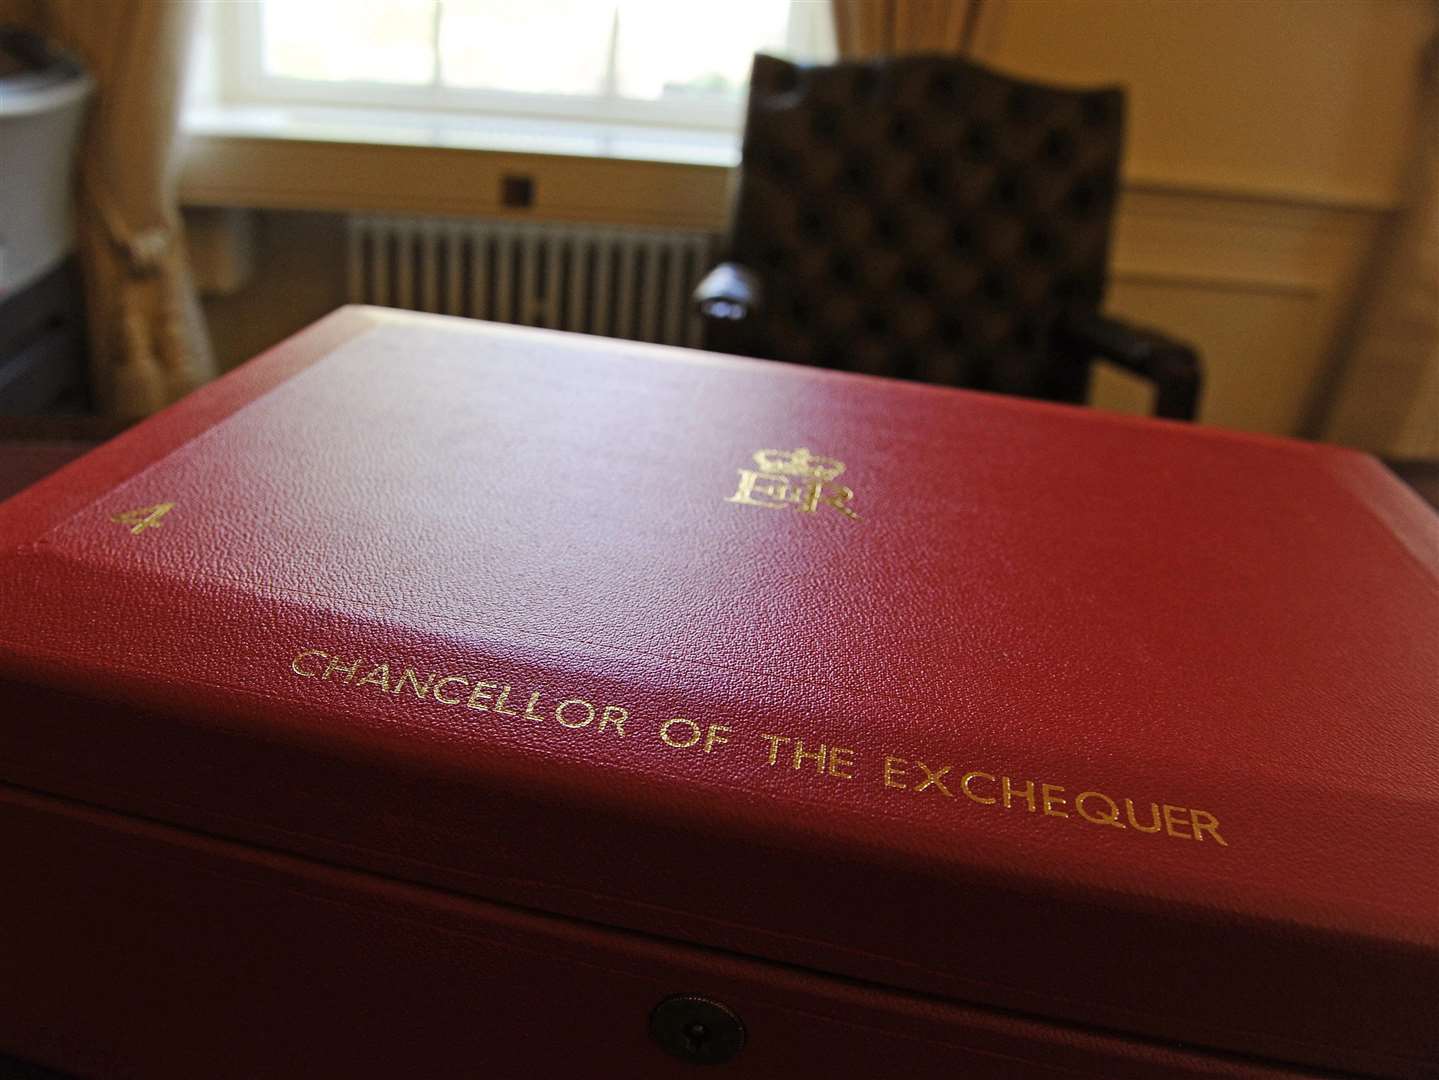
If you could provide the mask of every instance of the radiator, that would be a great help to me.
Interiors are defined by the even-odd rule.
[[[699,346],[700,326],[688,299],[709,265],[715,240],[708,232],[479,219],[353,215],[347,221],[348,289],[351,301],[670,344]]]

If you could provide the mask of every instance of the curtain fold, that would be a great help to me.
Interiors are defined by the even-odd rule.
[[[837,46],[844,59],[862,59],[918,52],[967,54],[971,51],[974,30],[983,0],[832,0]]]
[[[176,195],[176,131],[195,5],[164,0],[46,0],[42,29],[81,58],[96,83],[80,154],[77,247],[85,281],[92,393],[101,412],[118,417],[140,417],[165,406],[215,374],[215,365],[187,261]]]

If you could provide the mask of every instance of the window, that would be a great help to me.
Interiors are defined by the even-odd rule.
[[[474,114],[602,124],[646,125],[726,132],[739,131],[751,57],[758,50],[819,62],[834,57],[829,0],[726,0],[721,5],[695,0],[382,0],[361,5],[351,0],[261,0],[257,3],[220,4],[210,35],[217,96],[224,104],[306,105]]]

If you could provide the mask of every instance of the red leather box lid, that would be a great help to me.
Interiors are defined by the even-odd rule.
[[[347,309],[0,507],[0,779],[394,876],[921,992],[1265,1058],[1408,1077],[1435,1068],[1439,964],[1438,528],[1432,515],[1371,459],[1345,451],[756,361],[432,317]]]

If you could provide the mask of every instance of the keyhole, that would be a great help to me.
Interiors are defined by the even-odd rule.
[[[688,1025],[684,1028],[683,1033],[687,1048],[692,1054],[698,1054],[702,1052],[704,1045],[711,1035],[707,1026],[702,1023],[696,1022]]]
[[[740,1052],[746,1041],[744,1025],[734,1011],[713,999],[691,994],[675,994],[661,1001],[651,1013],[649,1023],[650,1035],[667,1053],[692,1064],[713,1065],[727,1063]]]

